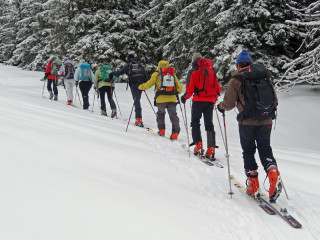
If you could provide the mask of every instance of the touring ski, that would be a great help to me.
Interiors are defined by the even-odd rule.
[[[219,162],[217,159],[211,160],[207,158],[204,156],[204,152],[200,153],[202,154],[195,155],[192,151],[191,153],[195,156],[201,161],[209,166],[215,166],[219,168],[224,168],[224,166],[220,163]],[[183,147],[188,153],[189,151],[188,146],[186,144],[182,144],[181,147]]]
[[[266,205],[267,203],[267,205],[271,208],[288,223],[291,227],[296,228],[301,228],[302,226],[303,225],[299,222],[293,217],[289,214],[286,208],[282,207],[276,203],[271,203],[269,200],[268,196],[264,195],[260,197]]]
[[[194,156],[198,157],[198,159],[209,166],[215,166],[219,168],[224,168],[222,164],[218,163],[216,159],[214,160],[210,160],[207,158],[205,158],[204,154],[196,155],[195,155],[192,153]],[[147,128],[148,132],[150,132],[150,133],[158,135],[152,128]],[[181,144],[181,147],[185,149],[188,153],[189,152],[188,148],[186,144]],[[180,141],[178,140],[173,140],[169,138],[171,137],[165,136],[161,136],[164,137],[172,141]]]
[[[258,204],[267,214],[272,215],[278,215],[283,219],[291,226],[294,228],[301,228],[302,226],[297,220],[288,213],[287,209],[282,207],[276,203],[271,203],[269,202],[269,198],[266,194],[260,193],[260,196],[256,198],[246,193],[246,189],[243,185],[238,182],[236,178],[232,175],[231,174],[230,178],[232,185],[233,185],[245,196],[249,199]]]
[[[158,133],[151,128],[147,128],[147,130],[148,132],[159,136]],[[170,137],[169,137],[165,135],[164,136],[160,136],[166,138],[172,141],[177,141],[175,140],[171,140]]]

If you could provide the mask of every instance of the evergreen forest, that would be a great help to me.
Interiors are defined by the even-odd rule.
[[[183,81],[191,65],[191,59],[194,52],[199,52],[205,57],[213,60],[215,70],[221,83],[226,84],[235,68],[235,59],[242,49],[248,49],[254,61],[263,63],[272,73],[278,88],[304,82],[314,85],[320,83],[320,43],[320,1],[300,0],[143,0],[16,0],[10,1],[0,0],[0,63],[16,66],[31,70],[43,71],[50,57],[68,58],[76,63],[83,59],[92,65],[93,70],[105,63],[117,69],[124,65],[128,54],[134,53],[150,74],[154,71],[159,60],[167,60],[176,70],[178,77]]]

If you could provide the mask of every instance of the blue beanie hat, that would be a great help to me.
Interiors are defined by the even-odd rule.
[[[236,64],[238,64],[246,62],[252,61],[252,59],[250,55],[247,50],[244,49],[239,55],[236,61]]]

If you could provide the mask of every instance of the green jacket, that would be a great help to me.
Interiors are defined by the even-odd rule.
[[[159,88],[160,82],[159,72],[160,67],[169,67],[169,63],[166,61],[163,60],[158,63],[158,68],[157,66],[156,72],[153,73],[150,79],[146,83],[140,84],[138,88],[141,90],[145,90],[150,88],[155,85],[156,85],[155,92]],[[177,96],[173,95],[160,95],[156,98],[156,102],[158,103],[173,102],[177,102]],[[182,91],[182,85],[179,81],[176,75],[174,73],[175,82],[178,94],[180,94]]]
[[[104,86],[110,86],[115,87],[115,83],[117,79],[117,77],[115,76],[113,76],[113,80],[111,84],[111,82],[102,81],[101,76],[100,66],[99,68],[95,73],[95,80],[94,85],[95,87],[100,88]],[[107,69],[110,70],[113,72],[113,70],[111,66],[107,65],[105,65],[109,68]]]

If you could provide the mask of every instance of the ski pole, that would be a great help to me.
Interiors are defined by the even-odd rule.
[[[76,93],[75,91],[74,98],[74,103],[73,103],[75,106],[76,102]]]
[[[190,151],[189,138],[189,134],[187,122],[186,108],[184,103],[184,107],[185,119],[185,125],[187,133],[188,148],[189,156],[190,158]]]
[[[230,168],[229,162],[229,158],[228,147],[227,140],[226,125],[225,116],[225,112],[223,112],[223,119],[224,125],[225,139],[226,155],[227,160],[228,172],[228,176],[230,191],[228,194],[229,194],[232,199],[233,191],[232,193],[231,184]]]
[[[100,100],[99,101],[100,96],[100,92],[99,91],[95,92],[97,93],[97,100],[99,108],[100,109],[101,109]]]
[[[96,89],[94,92],[94,96],[93,101],[92,108],[91,112],[93,112],[94,105],[96,94]]]
[[[283,181],[281,176],[281,182],[287,198],[289,201],[289,198],[285,187]]]
[[[44,78],[40,80],[44,82],[43,86],[42,97],[43,99],[44,96],[44,91],[46,79]]]
[[[224,145],[225,149],[226,147],[224,136],[222,130],[221,123],[220,125],[220,120],[218,116],[218,113],[216,105],[215,108],[217,117],[220,130],[222,138]]]
[[[130,121],[132,114],[134,106],[135,101],[134,103],[133,101],[133,104],[130,115],[129,117],[127,126],[126,131],[127,132]]]
[[[184,124],[186,129],[187,135],[187,141],[189,156],[190,158],[190,153],[189,138],[189,134],[187,124],[186,115],[185,117],[181,106],[181,102],[178,95],[176,95],[178,103],[180,106],[180,108]]]
[[[156,115],[156,113],[153,107],[147,94],[145,90],[144,91],[144,92],[148,100],[155,115]]]
[[[122,115],[118,101],[115,91],[115,90],[114,88],[113,92],[115,96],[118,107],[121,117],[122,117]]]
[[[80,104],[81,107],[82,105],[82,104],[78,90],[78,86],[76,86],[76,92],[78,96]]]

